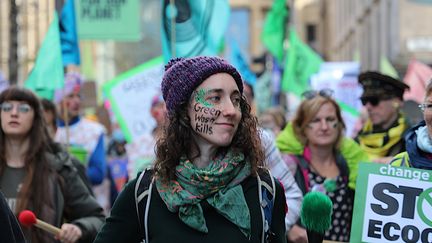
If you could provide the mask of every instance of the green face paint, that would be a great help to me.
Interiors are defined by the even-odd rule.
[[[196,102],[201,104],[206,107],[210,107],[214,106],[205,100],[205,96],[207,92],[203,89],[199,89],[201,90],[195,91],[195,100]]]

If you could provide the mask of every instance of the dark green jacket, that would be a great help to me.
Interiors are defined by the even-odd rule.
[[[177,213],[170,212],[160,197],[156,189],[153,187],[149,210],[148,227],[150,243],[168,243],[172,242],[179,243],[203,242],[210,243],[237,243],[250,242],[259,243],[262,230],[262,224],[261,207],[259,204],[257,178],[250,176],[241,183],[250,212],[251,218],[251,225],[252,235],[250,239],[247,239],[236,226],[221,215],[205,201],[201,202],[208,230],[207,235],[189,227],[180,220]],[[141,242],[144,237],[144,229],[140,228],[136,209],[134,191],[136,179],[128,183],[117,199],[112,209],[111,213],[101,231],[96,238],[95,243],[126,242]],[[284,192],[280,183],[276,183],[276,195],[272,217],[271,231],[275,233],[275,238],[272,243],[286,243],[285,228],[285,197]]]

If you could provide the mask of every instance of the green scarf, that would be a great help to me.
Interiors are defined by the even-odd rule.
[[[388,156],[389,152],[392,147],[403,139],[403,132],[409,128],[403,115],[398,118],[398,124],[387,131],[377,133],[373,131],[373,126],[370,120],[367,121],[358,137],[359,142],[362,149],[368,154],[371,159]]]
[[[251,174],[251,168],[250,164],[246,162],[242,153],[230,150],[227,153],[218,155],[207,168],[198,168],[189,160],[185,157],[181,157],[179,165],[176,168],[176,180],[171,180],[168,184],[164,184],[159,178],[156,178],[156,187],[161,197],[171,212],[178,212],[179,218],[187,225],[201,232],[207,233],[208,230],[200,202],[205,199],[219,213],[233,223],[238,226],[242,233],[249,238],[251,233],[250,218],[249,210],[240,183]]]

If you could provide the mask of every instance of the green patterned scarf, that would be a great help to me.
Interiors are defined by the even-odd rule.
[[[243,153],[230,150],[225,154],[218,155],[206,168],[196,168],[193,163],[185,157],[181,157],[179,165],[176,168],[177,180],[172,180],[167,184],[163,184],[159,178],[156,178],[156,187],[161,197],[171,212],[178,212],[179,218],[187,225],[201,232],[207,233],[208,231],[200,202],[205,199],[219,213],[233,223],[238,226],[242,233],[249,238],[251,233],[250,218],[249,210],[240,183],[251,174],[251,168],[250,164],[245,162]]]

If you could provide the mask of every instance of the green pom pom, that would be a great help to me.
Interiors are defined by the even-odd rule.
[[[328,196],[323,193],[319,192],[310,192],[305,195],[303,201],[301,211],[301,220],[306,229],[311,230],[318,233],[324,234],[326,230],[330,229],[331,223],[331,219],[333,204],[331,200]]]
[[[327,192],[332,192],[336,190],[337,186],[337,184],[335,180],[333,179],[326,179],[324,182],[324,188],[325,188]]]

